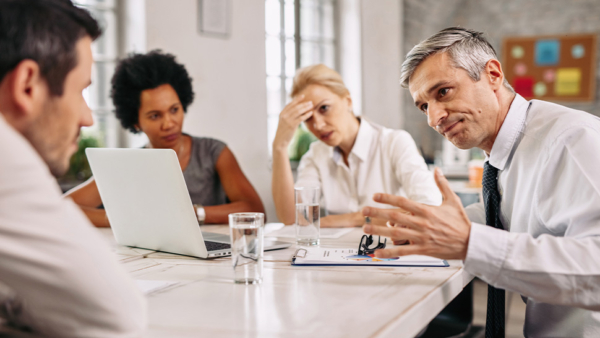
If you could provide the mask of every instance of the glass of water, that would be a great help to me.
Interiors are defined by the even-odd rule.
[[[296,218],[295,227],[297,244],[302,245],[319,245],[320,223],[320,199],[321,195],[319,186],[309,186],[307,187],[295,187],[295,196]]]
[[[235,283],[250,284],[259,284],[262,280],[263,259],[264,245],[264,213],[233,213],[229,215],[229,221],[231,241],[232,261],[234,272],[234,279]]]

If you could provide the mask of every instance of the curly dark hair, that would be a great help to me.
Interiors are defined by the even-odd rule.
[[[176,62],[175,56],[164,53],[160,50],[153,50],[146,54],[130,54],[127,58],[120,61],[112,78],[110,95],[114,103],[116,116],[120,121],[123,127],[134,133],[140,133],[135,127],[138,122],[141,92],[148,89],[153,89],[165,84],[171,85],[177,94],[182,105],[184,112],[187,112],[187,107],[193,102],[194,94],[192,87],[192,79],[183,65]]]

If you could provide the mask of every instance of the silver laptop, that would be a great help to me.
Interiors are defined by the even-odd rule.
[[[105,209],[117,242],[122,245],[167,252],[202,258],[222,257],[231,254],[229,235],[201,232],[176,154],[172,149],[111,149],[87,148],[86,153]],[[265,251],[290,247],[289,243],[276,241],[265,238]]]

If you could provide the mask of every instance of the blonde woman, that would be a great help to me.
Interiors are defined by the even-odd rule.
[[[379,192],[405,196],[415,201],[438,206],[441,202],[441,195],[411,136],[406,131],[388,129],[353,114],[351,96],[338,73],[324,65],[319,64],[299,69],[296,73],[291,94],[292,100],[281,112],[277,131],[273,144],[273,163],[272,192],[279,220],[286,224],[293,224],[295,220],[294,183],[287,150],[296,129],[303,122],[319,141],[312,143],[309,150],[300,161],[296,185],[301,186],[317,185],[321,187],[324,203],[329,215],[321,219],[321,227],[345,227],[362,226],[365,221],[360,212],[364,206],[386,207],[372,201],[373,194]],[[376,224],[384,224],[384,220],[372,220]]]

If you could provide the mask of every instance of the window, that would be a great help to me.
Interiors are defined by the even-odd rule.
[[[274,139],[278,123],[279,114],[289,99],[294,74],[297,68],[318,63],[323,63],[332,68],[337,69],[335,9],[336,9],[336,0],[265,0],[266,56],[266,73],[268,128],[268,146],[271,153],[271,145]]]
[[[109,147],[114,147],[118,146],[119,134],[120,128],[117,121],[112,112],[114,109],[109,95],[110,89],[110,82],[115,68],[118,55],[117,42],[117,29],[116,0],[74,0],[75,4],[88,10],[99,23],[104,33],[92,44],[93,57],[95,61],[92,70],[92,85],[84,91],[84,96],[93,113],[94,123],[91,127],[83,128],[82,133],[82,137],[93,137],[97,139],[101,145]]]

